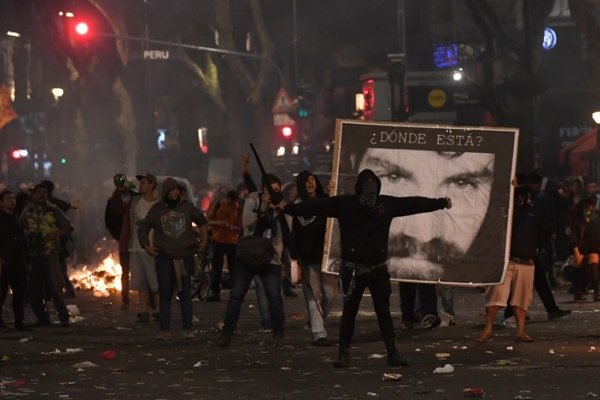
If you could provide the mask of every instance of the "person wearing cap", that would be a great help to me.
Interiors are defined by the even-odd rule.
[[[131,236],[131,227],[129,218],[127,218],[131,204],[132,198],[140,194],[132,190],[134,186],[124,175],[119,173],[113,177],[113,182],[116,187],[107,203],[105,213],[105,224],[111,235],[118,242],[119,262],[122,271],[121,278],[121,296],[122,300],[121,309],[125,310],[129,308],[130,272],[129,247]]]
[[[155,192],[157,181],[156,177],[152,174],[136,175],[139,182],[139,190],[140,196],[133,196],[130,205],[128,212],[129,225],[131,229],[128,252],[129,252],[130,272],[130,289],[138,292],[138,298],[139,300],[137,318],[137,323],[148,323],[150,319],[150,310],[155,317],[158,315],[156,311],[156,297],[158,293],[158,283],[156,273],[154,257],[149,254],[142,248],[138,239],[137,230],[138,226],[144,219],[153,205],[158,202]],[[152,232],[150,232],[150,240],[152,243]],[[149,309],[151,304],[152,310]]]
[[[160,331],[157,338],[164,341],[170,337],[171,302],[176,287],[180,302],[184,339],[191,339],[195,336],[192,331],[192,316],[191,279],[194,269],[194,256],[196,252],[204,250],[207,244],[207,220],[200,210],[184,198],[185,188],[173,178],[168,177],[163,184],[160,200],[152,206],[145,218],[139,225],[138,236],[140,244],[150,255],[154,256],[159,290],[159,319]],[[199,232],[199,240],[195,233],[192,223],[195,223]],[[154,229],[154,237],[151,243],[149,233]]]

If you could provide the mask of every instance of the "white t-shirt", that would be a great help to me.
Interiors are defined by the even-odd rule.
[[[137,236],[137,229],[140,222],[144,220],[150,209],[154,204],[158,202],[158,199],[151,201],[146,200],[142,197],[137,203],[135,207],[132,211],[133,216],[132,223],[132,238],[131,245],[129,251],[134,252],[139,252],[144,250],[140,245]],[[149,233],[149,238],[151,244],[153,241],[153,229]]]

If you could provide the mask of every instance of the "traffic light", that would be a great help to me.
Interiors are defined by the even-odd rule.
[[[298,103],[297,114],[298,118],[308,118],[312,114],[314,105],[315,88],[311,85],[301,88],[301,94],[298,98]]]
[[[81,37],[83,37],[87,36],[90,32],[90,28],[87,22],[83,21],[79,21],[74,23],[74,30],[75,34]]]
[[[293,125],[283,125],[278,127],[279,136],[286,140],[291,140],[294,138],[295,134],[295,130]]]
[[[64,157],[60,157],[59,162],[61,165],[65,165],[68,164],[68,160],[67,158],[63,156]]]

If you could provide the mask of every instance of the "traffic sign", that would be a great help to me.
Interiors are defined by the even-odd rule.
[[[293,102],[288,94],[284,88],[280,88],[279,92],[278,92],[272,107],[272,112],[276,114],[279,113],[287,113],[293,110]]]
[[[274,125],[276,126],[289,125],[294,125],[295,121],[286,113],[274,113],[273,116]]]

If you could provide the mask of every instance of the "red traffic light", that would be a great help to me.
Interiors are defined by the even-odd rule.
[[[89,32],[90,31],[89,26],[86,22],[80,21],[75,24],[74,29],[75,33],[80,36],[86,36]]]
[[[286,125],[285,126],[281,126],[279,130],[281,135],[284,139],[290,139],[292,138],[294,134],[294,130],[292,126]]]

